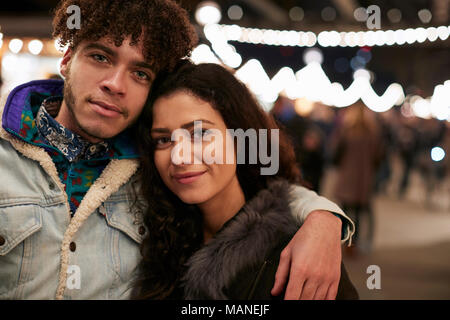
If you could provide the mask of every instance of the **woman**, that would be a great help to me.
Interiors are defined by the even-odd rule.
[[[143,243],[142,278],[137,282],[136,293],[137,298],[162,299],[168,298],[205,299],[269,299],[280,253],[298,228],[289,209],[289,187],[291,183],[298,183],[300,179],[293,151],[281,131],[275,145],[270,138],[240,147],[231,137],[229,129],[253,130],[257,133],[268,131],[267,137],[276,137],[278,128],[274,120],[262,110],[244,85],[223,67],[213,64],[194,65],[185,60],[173,73],[159,77],[153,85],[148,108],[142,116],[138,131],[143,163],[141,172],[143,181],[152,181],[142,186],[150,202],[145,219],[149,236]],[[254,163],[250,160],[252,155],[273,154],[278,150],[278,172],[274,175],[260,175],[265,166],[259,160]],[[357,297],[356,292],[342,269],[341,283],[337,297]],[[246,161],[242,165],[239,160],[244,153]]]

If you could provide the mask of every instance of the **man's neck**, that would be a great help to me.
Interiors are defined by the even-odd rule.
[[[69,110],[64,100],[63,100],[61,104],[61,107],[58,114],[55,118],[56,121],[69,130],[74,133],[80,136],[87,141],[88,141],[92,143],[98,143],[104,140],[94,137],[93,137],[88,134],[83,130],[80,127],[76,122],[74,118],[74,116]]]

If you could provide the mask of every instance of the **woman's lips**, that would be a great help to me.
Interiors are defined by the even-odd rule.
[[[182,184],[188,184],[192,183],[200,178],[206,171],[202,171],[204,172],[196,172],[180,174],[176,174],[172,176],[176,181]]]

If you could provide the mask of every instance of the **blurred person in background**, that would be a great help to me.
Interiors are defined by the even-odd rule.
[[[398,120],[395,132],[395,147],[399,155],[403,165],[403,170],[398,190],[398,194],[399,198],[403,198],[409,185],[410,178],[410,174],[415,164],[419,146],[419,137],[416,128],[418,119],[414,117],[405,117],[398,113],[397,118]]]
[[[298,114],[295,109],[294,103],[289,99],[280,95],[272,109],[271,113],[279,123],[287,132],[294,147],[297,162],[301,171],[301,175],[305,185],[312,190],[316,192],[320,192],[320,184],[324,170],[325,158],[324,145],[325,137],[321,128],[307,116]]]
[[[431,119],[420,119],[420,124],[416,129],[419,133],[418,135],[419,139],[418,143],[419,145],[417,155],[417,168],[421,176],[425,189],[425,205],[430,208],[432,207],[433,196],[436,190],[445,178],[445,162],[441,160],[437,161],[432,158],[431,152],[434,147],[443,147],[446,131],[446,126],[444,122],[433,118]]]
[[[296,116],[296,113],[293,101],[286,97],[280,94],[274,104],[273,108],[269,112],[279,124],[284,125],[291,119]]]
[[[395,124],[393,124],[393,119],[395,111],[391,109],[391,110],[382,113],[378,113],[375,115],[380,127],[380,140],[381,138],[380,147],[380,164],[378,169],[376,173],[375,184],[375,193],[380,194],[387,194],[387,186],[390,179],[392,175],[391,160],[392,155],[395,151],[393,144],[394,138],[394,131]]]
[[[334,163],[337,168],[337,180],[335,185],[334,194],[336,198],[341,205],[348,213],[354,217],[355,227],[354,247],[358,246],[358,241],[360,222],[362,214],[367,214],[368,222],[368,249],[370,250],[371,243],[374,231],[374,221],[371,203],[373,192],[375,174],[379,164],[381,156],[380,139],[380,131],[372,113],[364,106],[361,101],[345,109],[341,125],[337,128],[334,155]]]

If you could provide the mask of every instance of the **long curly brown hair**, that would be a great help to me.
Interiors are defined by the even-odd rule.
[[[155,81],[147,104],[137,124],[136,137],[142,159],[140,173],[144,196],[150,201],[144,220],[149,230],[149,236],[145,239],[141,248],[143,259],[141,266],[141,275],[136,285],[135,297],[146,299],[182,298],[180,279],[184,272],[184,263],[202,244],[203,237],[200,213],[195,206],[185,204],[165,186],[159,175],[154,163],[154,145],[150,132],[152,124],[152,107],[156,99],[180,91],[185,91],[212,105],[221,115],[228,129],[256,129],[267,129],[270,137],[270,130],[279,129],[274,119],[262,109],[244,84],[239,81],[235,76],[223,67],[215,64],[205,64],[195,65],[185,59],[175,69],[173,73],[162,73]],[[237,164],[237,177],[247,200],[253,197],[260,190],[266,187],[268,180],[274,177],[260,174],[260,169],[265,166],[259,162],[255,164]],[[292,146],[281,129],[279,135],[279,170],[276,177],[282,177],[294,183],[300,182],[300,176]],[[247,142],[245,153],[249,154],[249,147]],[[268,151],[272,150],[269,142]]]
[[[62,46],[67,45],[73,49],[77,47],[79,43],[85,40],[94,41],[104,37],[110,38],[116,46],[120,46],[126,37],[131,36],[131,44],[135,45],[142,38],[144,50],[143,54],[145,58],[152,66],[155,73],[165,68],[172,69],[180,59],[189,55],[191,51],[198,41],[195,29],[190,22],[187,12],[175,2],[170,0],[62,0],[54,11],[53,28],[53,37],[57,38]],[[80,8],[80,29],[68,27],[67,22],[75,11],[67,9],[74,4]]]

